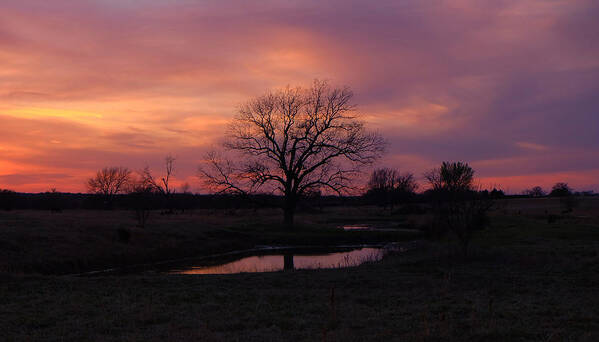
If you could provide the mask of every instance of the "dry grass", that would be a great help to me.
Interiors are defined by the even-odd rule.
[[[133,213],[128,211],[66,211],[62,213],[52,213],[48,211],[0,211],[0,272],[17,272],[51,274],[73,273],[141,263],[218,253],[228,251],[252,248],[256,245],[327,245],[339,243],[360,243],[412,239],[414,235],[406,232],[344,232],[337,228],[341,223],[377,218],[376,209],[367,208],[363,211],[349,210],[345,208],[333,208],[324,213],[300,213],[298,227],[292,231],[281,225],[281,213],[272,209],[256,211],[246,210],[200,210],[178,215],[161,215],[154,212],[145,229],[138,228]],[[131,238],[123,240],[123,231]]]
[[[356,341],[371,340],[390,341],[597,341],[599,335],[599,219],[588,220],[578,213],[550,224],[535,212],[524,211],[519,216],[498,214],[493,219],[493,227],[477,235],[471,259],[463,260],[454,254],[451,242],[446,241],[425,243],[421,249],[355,268],[220,276],[177,276],[147,275],[119,277],[57,277],[4,275],[0,280],[0,329],[6,341],[198,341]]]

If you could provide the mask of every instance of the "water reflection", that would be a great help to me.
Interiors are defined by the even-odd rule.
[[[226,274],[256,272],[271,272],[284,270],[330,268],[339,268],[357,266],[365,262],[382,260],[384,254],[384,250],[380,248],[362,248],[349,251],[321,254],[298,255],[298,254],[285,253],[274,255],[259,255],[246,257],[241,259],[219,265],[203,266],[194,266],[186,268],[175,269],[167,272],[173,274]]]
[[[372,225],[366,224],[355,224],[353,225],[345,225],[341,227],[345,230],[371,230],[373,229]]]

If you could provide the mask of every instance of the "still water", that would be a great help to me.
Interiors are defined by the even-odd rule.
[[[331,268],[341,268],[357,266],[365,262],[379,261],[383,258],[386,251],[382,248],[361,248],[353,250],[325,253],[299,254],[294,252],[281,252],[280,254],[260,255],[247,256],[240,259],[215,265],[198,265],[175,268],[166,272],[173,274],[223,274],[282,271],[283,270]]]

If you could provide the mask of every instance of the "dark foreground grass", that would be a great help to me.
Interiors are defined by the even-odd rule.
[[[428,242],[407,253],[387,258],[383,262],[347,269],[210,276],[155,275],[90,277],[11,275],[0,276],[0,339],[10,341],[360,341],[599,341],[599,222],[596,210],[582,214],[577,212],[550,223],[543,217],[544,211],[513,214],[497,212],[492,220],[492,227],[478,234],[470,258],[465,260],[455,254],[451,242]]]
[[[404,231],[386,232],[344,231],[338,227],[343,224],[364,223],[385,218],[387,225],[398,228],[412,227],[405,217],[390,214],[383,210],[374,208],[331,208],[324,212],[300,213],[297,226],[292,230],[281,225],[281,212],[274,209],[254,210],[198,210],[176,215],[161,215],[153,212],[145,229],[137,227],[133,213],[126,211],[96,211],[82,210],[54,213],[47,211],[0,211],[0,272],[51,274],[70,274],[102,269],[188,257],[192,257],[253,248],[257,245],[288,245],[313,246],[371,243],[408,240],[416,238],[414,233]]]
[[[112,277],[2,276],[0,290],[0,332],[6,341],[222,341],[360,341],[365,340],[396,341],[599,341],[599,224],[575,216],[550,223],[536,216],[494,216],[493,227],[478,234],[470,259],[464,260],[454,254],[451,242],[429,242],[408,253],[391,257],[382,262],[348,269],[305,271],[217,276],[173,276],[153,275]]]

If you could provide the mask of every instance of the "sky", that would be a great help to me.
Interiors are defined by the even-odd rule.
[[[196,171],[207,150],[218,147],[228,122],[234,117],[240,104],[269,90],[296,85],[309,86],[314,79],[328,80],[332,85],[348,85],[354,90],[357,107],[369,129],[379,131],[389,142],[388,152],[378,165],[412,172],[417,176],[445,161],[465,161],[474,167],[480,185],[516,193],[536,185],[549,189],[554,182],[567,182],[576,190],[599,190],[599,19],[599,3],[595,0],[478,0],[282,1],[84,0],[0,1],[0,187],[25,192],[59,191],[84,192],[86,179],[103,166],[125,166],[137,171],[148,165],[158,174],[167,153],[176,157],[175,174],[177,184],[188,182],[195,191],[203,191]]]

